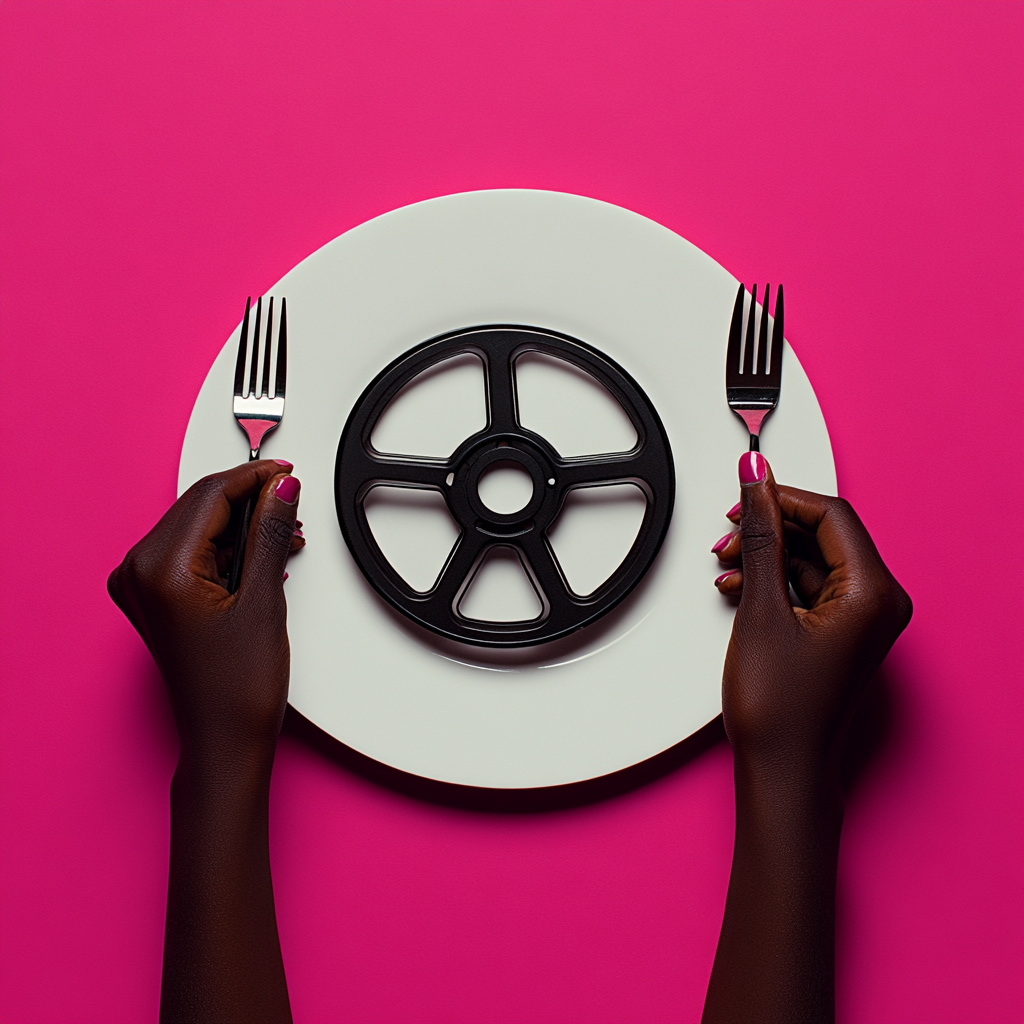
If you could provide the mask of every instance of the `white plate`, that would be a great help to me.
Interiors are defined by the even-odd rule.
[[[289,357],[287,411],[281,426],[269,436],[262,455],[290,459],[302,484],[300,513],[309,547],[289,564],[288,598],[292,664],[290,701],[302,714],[345,744],[389,766],[440,781],[495,788],[552,786],[601,776],[649,758],[692,734],[720,712],[720,677],[734,611],[711,586],[718,565],[709,547],[729,526],[723,514],[738,499],[737,460],[746,447],[745,427],[726,407],[724,389],[726,338],[738,281],[698,248],[657,223],[619,207],[570,194],[525,190],[494,190],[445,196],[392,211],[338,237],[301,262],[267,293],[288,297]],[[489,323],[518,323],[553,328],[589,343],[614,358],[640,383],[661,415],[671,441],[677,478],[676,506],[668,537],[650,573],[624,604],[581,635],[540,647],[501,653],[448,643],[412,625],[375,595],[354,564],[338,527],[333,490],[335,457],[345,420],[364,387],[391,360],[423,340],[458,328]],[[835,472],[827,430],[809,380],[787,346],[781,402],[764,429],[763,448],[780,481],[835,494]],[[230,411],[238,330],[234,331],[209,372],[191,416],[180,462],[179,493],[203,475],[243,461],[247,444]]]

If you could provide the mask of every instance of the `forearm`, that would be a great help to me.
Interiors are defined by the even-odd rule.
[[[737,812],[734,858],[722,930],[703,1016],[704,1024],[744,1024],[748,1022],[825,1022],[834,1020],[834,941],[836,872],[843,811],[839,786],[829,771],[767,770],[751,768],[738,757],[735,772]]]
[[[265,1022],[292,1021],[277,930],[268,846],[268,803],[271,760],[257,759],[243,767],[194,763],[183,757],[171,787],[171,849],[161,1011],[161,1022]]]

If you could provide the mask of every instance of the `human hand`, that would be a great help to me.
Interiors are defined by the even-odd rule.
[[[715,580],[721,593],[740,598],[723,674],[723,716],[725,728],[738,760],[750,768],[777,773],[835,771],[845,730],[867,683],[911,618],[912,601],[885,565],[860,519],[846,500],[777,485],[763,456],[752,451],[740,459],[741,501],[728,515],[741,529],[719,540],[714,549],[721,562],[735,567]],[[793,607],[789,591],[790,583],[802,606]]]
[[[273,756],[287,701],[289,657],[283,578],[286,558],[306,543],[295,525],[300,483],[290,475],[291,463],[261,459],[202,479],[180,497],[149,534],[135,545],[108,578],[108,592],[146,642],[165,679],[182,743],[182,757],[219,769]],[[241,583],[235,595],[224,589],[237,520],[248,498],[260,493],[250,526]]]

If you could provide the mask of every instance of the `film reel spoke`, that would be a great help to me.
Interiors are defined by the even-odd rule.
[[[492,346],[487,359],[486,382],[488,417],[488,433],[505,433],[519,430],[517,415],[514,372],[511,346],[499,343]]]
[[[367,482],[391,484],[402,486],[416,486],[443,491],[449,468],[446,463],[406,460],[383,461],[373,460],[374,475],[370,477]]]
[[[456,608],[459,600],[471,580],[473,570],[478,564],[485,549],[491,544],[491,539],[474,530],[470,530],[463,533],[442,570],[436,583],[428,598],[437,615],[455,620],[457,616]]]
[[[594,486],[643,479],[640,475],[645,468],[642,460],[634,455],[625,457],[599,457],[591,459],[567,462],[558,466],[558,483],[564,491],[583,486]]]
[[[573,620],[579,616],[580,604],[573,595],[547,539],[538,533],[532,532],[522,538],[519,546],[529,566],[533,582],[540,588],[544,609],[542,617],[551,621],[565,623]]]
[[[382,456],[372,452],[362,445],[357,445],[350,451],[346,460],[346,471],[351,485],[362,495],[370,485],[391,484],[399,486],[411,486],[442,490],[449,470],[448,464],[444,461],[391,456]]]

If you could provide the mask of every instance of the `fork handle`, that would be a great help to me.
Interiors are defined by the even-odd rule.
[[[236,593],[240,584],[248,532],[258,496],[254,496],[247,500],[236,534],[228,581],[228,592],[232,594]],[[250,451],[249,461],[253,461],[259,458],[259,448]]]
[[[752,432],[749,436],[749,451],[754,452],[759,452],[759,435]]]

